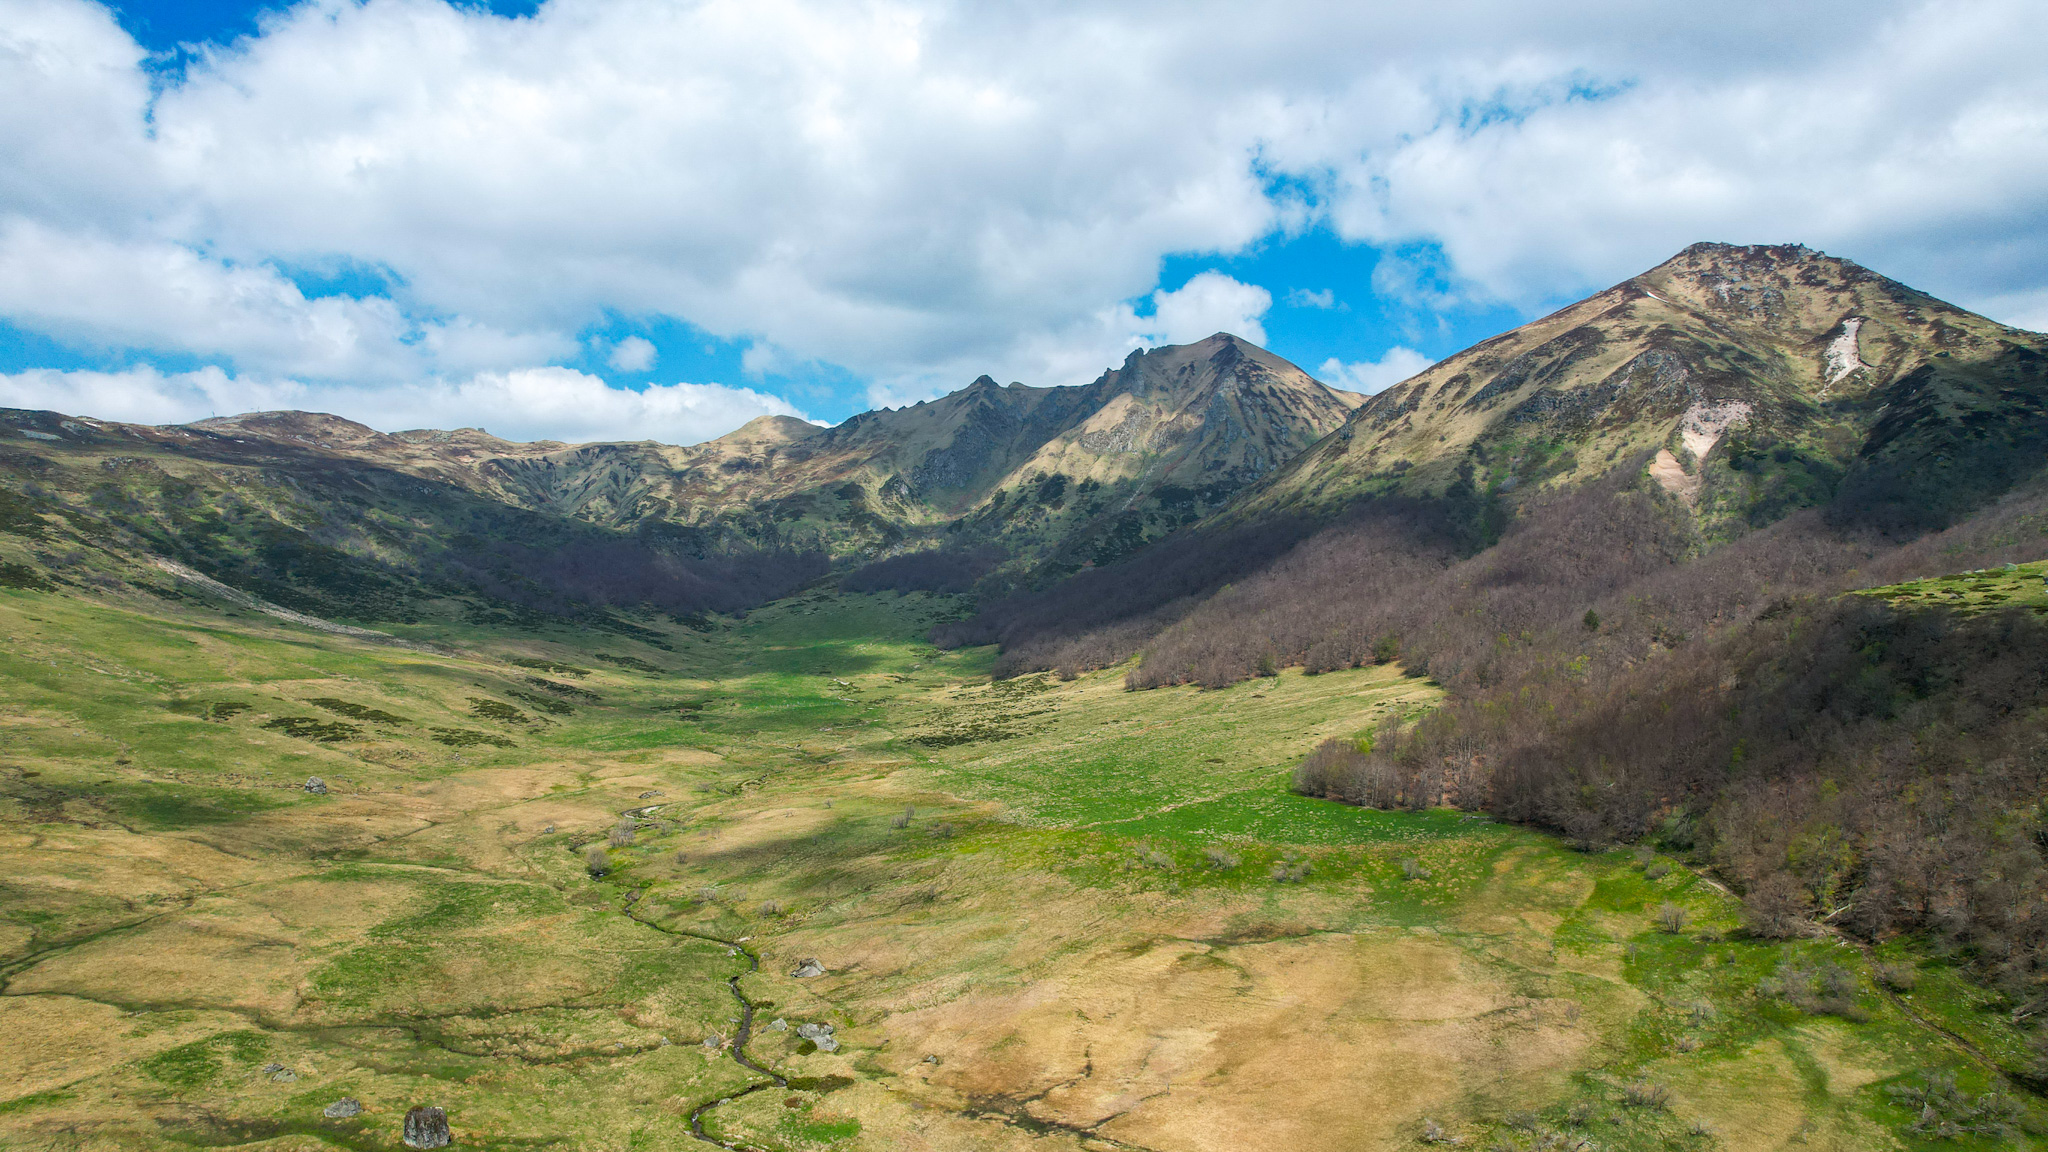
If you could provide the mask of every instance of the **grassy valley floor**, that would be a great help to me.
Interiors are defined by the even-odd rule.
[[[1381,814],[1290,795],[1288,770],[1313,744],[1432,706],[1437,690],[1392,668],[1267,679],[1221,691],[1124,692],[1119,674],[988,682],[989,652],[938,653],[920,637],[963,606],[944,597],[806,593],[710,631],[661,626],[659,643],[590,633],[415,627],[389,643],[319,631],[228,606],[0,590],[0,1037],[0,1148],[395,1148],[410,1105],[446,1107],[459,1148],[684,1149],[700,1138],[752,1149],[1154,1149],[1164,1152],[1408,1148],[1436,1135],[1476,1148],[2035,1148],[2038,1102],[1997,1073],[2026,1063],[2020,1033],[1956,970],[1900,941],[1873,955],[1836,939],[1771,944],[1742,937],[1732,897],[1681,861],[1645,853],[1577,854],[1548,836],[1461,813]],[[323,1114],[346,1096],[360,1115]]]

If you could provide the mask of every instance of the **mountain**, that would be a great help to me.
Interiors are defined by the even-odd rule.
[[[1140,352],[1082,388],[1000,387],[987,378],[935,401],[859,415],[832,429],[771,415],[702,445],[514,443],[475,429],[386,433],[328,414],[261,412],[170,427],[128,425],[57,414],[0,409],[0,545],[12,536],[31,550],[0,549],[25,581],[100,582],[174,592],[158,561],[182,565],[249,595],[313,616],[400,623],[440,615],[487,623],[552,616],[630,631],[614,610],[657,609],[683,619],[747,609],[827,572],[893,556],[942,556],[951,580],[964,587],[1006,558],[1039,577],[1110,560],[1217,508],[1339,424],[1363,398],[1326,388],[1284,360],[1224,333],[1192,345]]]
[[[1483,342],[1369,399],[1338,430],[1250,495],[1234,515],[1255,518],[1282,509],[1330,509],[1373,494],[1443,496],[1468,491],[1514,503],[1530,492],[1581,483],[1639,455],[1650,458],[1650,476],[1689,507],[1709,539],[1727,539],[1801,507],[1834,503],[1841,514],[1880,526],[1932,527],[2002,491],[2040,462],[2047,337],[2000,325],[1846,261],[1803,247],[1696,244],[1663,264],[1550,315]]]
[[[194,428],[271,442],[443,481],[510,505],[627,529],[654,522],[683,526],[725,546],[821,549],[835,555],[873,558],[942,541],[957,545],[992,544],[1029,558],[1064,555],[1070,567],[1107,561],[1221,507],[1244,486],[1272,472],[1340,423],[1365,398],[1325,386],[1283,359],[1227,333],[1192,344],[1138,351],[1085,387],[1000,386],[986,376],[945,397],[899,409],[865,412],[829,429],[770,415],[703,445],[510,443],[473,429],[382,434],[340,418],[302,413],[260,413],[201,422]]]

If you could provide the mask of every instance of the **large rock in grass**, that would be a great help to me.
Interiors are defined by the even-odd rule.
[[[817,958],[803,958],[798,965],[790,974],[793,978],[812,978],[824,975],[826,971]]]
[[[360,1103],[355,1098],[343,1097],[328,1105],[323,1110],[323,1116],[330,1119],[345,1119],[359,1115],[362,1110]]]
[[[819,1051],[830,1053],[835,1052],[840,1048],[834,1033],[834,1027],[826,1023],[806,1023],[798,1026],[797,1033],[801,1038],[814,1044]]]
[[[448,1146],[453,1139],[445,1110],[437,1106],[416,1106],[406,1113],[403,1124],[403,1141],[406,1146],[416,1149],[434,1149]]]

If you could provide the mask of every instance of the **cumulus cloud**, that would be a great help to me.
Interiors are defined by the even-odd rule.
[[[983,373],[1045,385],[1086,381],[1135,344],[1261,328],[1271,295],[1218,273],[1160,293],[1165,256],[1233,255],[1319,226],[1381,251],[1373,291],[1419,313],[1489,301],[1532,310],[1637,272],[1696,239],[1810,242],[1997,316],[2037,323],[2048,274],[2048,71],[2038,67],[2048,9],[2033,0],[1829,0],[1656,6],[1475,0],[1444,6],[1188,3],[967,5],[945,0],[549,0],[516,21],[448,0],[306,0],[267,19],[263,32],[160,73],[94,0],[0,1],[0,318],[80,346],[170,352],[218,364],[229,379],[289,378],[375,390],[418,379],[473,380],[568,361],[610,317],[671,318],[747,348],[744,369],[762,379],[809,364],[874,382],[873,395],[912,396]],[[339,264],[384,270],[387,286],[345,295],[302,292],[290,270]]]
[[[1272,296],[1265,288],[1245,284],[1214,270],[1197,274],[1178,290],[1155,292],[1152,297],[1154,313],[1146,333],[1150,344],[1181,344],[1197,341],[1222,330],[1260,344],[1266,340],[1262,319],[1271,306]]]
[[[1422,372],[1434,362],[1411,348],[1397,346],[1388,350],[1379,360],[1346,363],[1334,358],[1327,359],[1319,369],[1320,379],[1336,388],[1366,394],[1373,394]]]
[[[1338,306],[1334,291],[1330,289],[1311,290],[1297,288],[1289,291],[1284,299],[1290,307],[1322,310],[1329,310]]]
[[[478,426],[511,440],[555,439],[573,442],[654,440],[688,445],[715,437],[761,415],[805,416],[783,399],[748,389],[685,382],[636,390],[611,387],[600,378],[569,369],[548,367],[481,373],[462,381],[386,387],[312,386],[294,381],[234,377],[213,367],[185,373],[166,373],[146,367],[117,372],[36,370],[0,376],[0,406],[52,410],[132,423],[167,424],[262,410],[295,409],[330,412],[383,431]]]
[[[657,358],[657,349],[651,341],[637,336],[628,336],[613,347],[606,360],[616,370],[633,373],[645,373],[653,367]]]

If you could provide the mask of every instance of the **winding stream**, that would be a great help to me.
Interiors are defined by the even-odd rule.
[[[704,1130],[704,1119],[711,1110],[770,1087],[788,1087],[788,1079],[753,1061],[745,1052],[757,1008],[740,987],[741,977],[759,971],[760,959],[758,953],[739,942],[704,933],[667,927],[632,914],[638,900],[630,900],[622,912],[628,919],[669,935],[702,940],[724,946],[733,954],[745,956],[748,964],[746,971],[730,977],[726,982],[741,1011],[740,1023],[732,1041],[731,1056],[737,1064],[766,1079],[757,1081],[737,1091],[698,1105],[687,1116],[691,1134],[700,1141],[726,1149],[741,1149],[747,1146],[713,1137]],[[655,804],[625,809],[620,815],[634,819],[645,819],[665,805]]]

